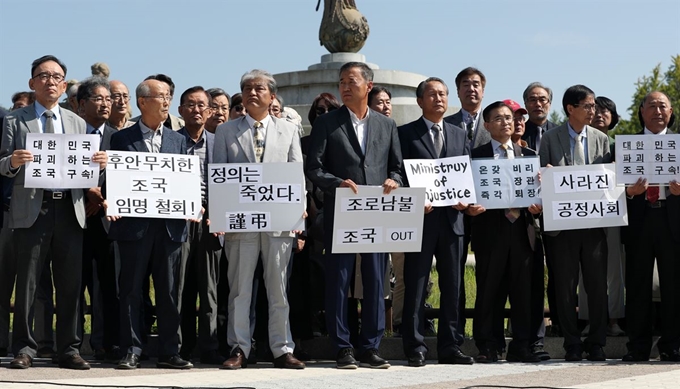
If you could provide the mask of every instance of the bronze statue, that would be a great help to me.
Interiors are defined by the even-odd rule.
[[[324,46],[330,53],[347,52],[357,53],[363,46],[369,34],[369,27],[367,21],[363,15],[358,11],[354,0],[324,0],[324,11],[319,33],[320,44]],[[316,11],[318,11],[321,1],[322,0],[318,0]]]

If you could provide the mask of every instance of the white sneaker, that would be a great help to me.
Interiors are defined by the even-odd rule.
[[[621,336],[625,335],[625,331],[622,330],[618,324],[619,323],[615,323],[607,328],[607,336],[613,336],[611,337]]]
[[[590,329],[590,325],[588,324],[584,329],[581,334],[583,336],[588,336],[589,334]]]

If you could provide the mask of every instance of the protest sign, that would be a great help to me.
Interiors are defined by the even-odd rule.
[[[473,203],[477,202],[469,156],[461,156],[436,159],[407,159],[403,160],[410,187],[415,188],[425,188],[427,200],[436,207],[456,205],[460,202],[467,203]]]
[[[95,152],[99,151],[100,137],[96,135],[78,134],[58,134],[26,133],[26,149],[32,153],[33,161],[26,164],[25,181],[25,188],[62,189],[69,189],[90,188],[99,186],[100,163],[90,161]]]
[[[680,181],[680,134],[652,135],[616,135],[616,169],[617,185],[636,183],[639,178],[646,178],[648,184],[659,184],[666,185],[672,180]]]
[[[540,186],[538,178],[540,162],[537,156],[509,159],[476,159],[471,161],[477,199],[477,204],[481,205],[488,209],[525,208],[533,204],[540,204],[539,190]]]

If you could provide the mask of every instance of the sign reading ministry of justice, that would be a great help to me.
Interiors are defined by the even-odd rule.
[[[476,203],[477,201],[469,155],[437,159],[410,159],[404,160],[405,168],[410,187],[414,188],[421,187],[426,189],[426,199],[435,207],[456,205],[460,202],[467,203]]]

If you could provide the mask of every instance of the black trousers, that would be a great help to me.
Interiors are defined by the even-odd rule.
[[[120,297],[120,347],[130,353],[141,355],[143,323],[141,315],[142,293],[142,286],[149,265],[151,266],[154,285],[159,338],[158,353],[160,357],[168,357],[178,354],[179,338],[178,334],[180,321],[178,308],[177,289],[181,248],[181,243],[172,241],[169,236],[163,219],[150,220],[148,228],[144,238],[134,241],[118,241],[120,253],[121,269],[119,277]]]
[[[534,257],[532,262],[531,277],[531,299],[530,312],[531,320],[530,327],[531,335],[530,344],[543,345],[545,333],[544,315],[545,307],[545,262],[543,242],[541,235],[537,232],[534,253]],[[551,310],[551,316],[557,325],[557,313]],[[552,293],[554,301],[554,287]]]
[[[604,346],[606,342],[606,336],[608,309],[607,302],[607,249],[606,236],[602,228],[561,231],[557,236],[544,236],[547,240],[547,247],[551,252],[550,256],[554,273],[554,277],[557,309],[564,338],[564,346],[566,350],[583,349],[580,332],[577,325],[577,288],[579,280],[579,269],[582,273],[585,287],[588,292],[588,303],[590,311],[590,332],[585,342],[586,349],[592,346]]]
[[[654,261],[657,260],[661,297],[661,336],[658,342],[659,352],[668,352],[680,348],[680,243],[671,236],[668,223],[677,221],[670,221],[665,207],[663,208],[647,208],[642,227],[638,231],[638,235],[626,242],[626,316],[629,341],[627,345],[629,351],[649,355],[652,347],[653,321],[652,285]]]
[[[77,220],[70,194],[61,199],[51,199],[51,192],[46,191],[40,213],[33,225],[28,228],[16,228],[13,234],[17,264],[15,307],[13,325],[12,349],[15,356],[23,353],[35,358],[38,345],[33,335],[30,311],[36,294],[37,285],[47,259],[51,259],[56,299],[57,326],[56,331],[57,352],[60,358],[79,353],[81,343],[79,318],[82,258],[83,230]]]

